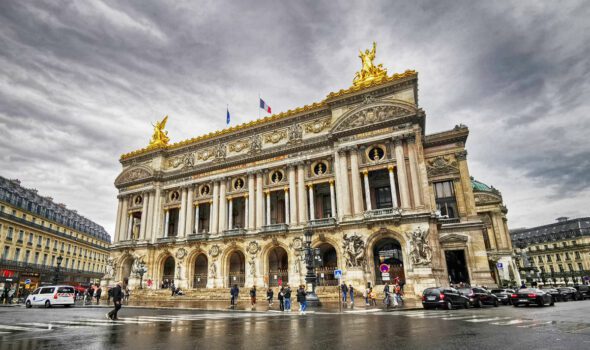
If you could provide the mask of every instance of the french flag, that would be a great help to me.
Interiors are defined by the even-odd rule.
[[[260,108],[264,110],[268,113],[272,113],[271,111],[271,107],[266,104],[264,100],[260,99]]]

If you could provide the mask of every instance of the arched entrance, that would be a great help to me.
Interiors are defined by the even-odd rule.
[[[205,288],[207,284],[208,268],[208,262],[207,258],[205,254],[199,254],[195,260],[194,267],[193,288]]]
[[[268,254],[269,273],[267,274],[268,285],[272,287],[283,285],[288,283],[288,255],[285,249],[281,247],[273,247]]]
[[[135,260],[130,256],[128,256],[123,262],[121,266],[121,274],[119,280],[123,280],[125,278],[129,278],[131,274],[133,262]]]
[[[338,265],[336,249],[332,245],[328,243],[323,243],[318,246],[314,249],[319,249],[319,255],[321,258],[321,265],[316,270],[316,275],[319,286],[338,286],[338,280],[334,278],[334,270],[336,270]]]
[[[375,285],[382,285],[386,283],[392,283],[396,277],[401,280],[405,280],[405,276],[403,262],[403,258],[401,244],[396,240],[392,238],[383,238],[374,245],[373,252],[375,276]],[[383,265],[383,270],[381,268]]]
[[[172,256],[168,256],[164,261],[163,266],[163,273],[162,280],[163,288],[168,288],[173,282],[174,284],[175,266],[175,261],[173,257]]]
[[[245,259],[244,254],[240,251],[233,251],[229,257],[229,265],[228,286],[232,286],[236,284],[240,287],[244,287],[245,277]]]

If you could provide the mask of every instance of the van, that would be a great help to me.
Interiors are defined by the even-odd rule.
[[[75,303],[75,289],[71,286],[60,285],[56,286],[44,286],[36,289],[30,294],[28,296],[25,302],[26,309],[35,306],[43,306],[47,308],[57,305],[64,305],[65,307],[69,307]]]

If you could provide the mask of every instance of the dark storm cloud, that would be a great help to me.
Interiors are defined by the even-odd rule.
[[[420,74],[420,105],[428,112],[427,133],[451,128],[461,122],[470,126],[469,152],[471,174],[501,189],[510,211],[510,221],[516,226],[537,224],[561,215],[589,215],[580,207],[590,193],[589,147],[585,137],[590,129],[588,98],[590,77],[589,6],[583,1],[556,4],[518,1],[513,3],[380,2],[350,4],[343,2],[235,2],[213,1],[188,2],[136,1],[56,1],[52,2],[0,2],[0,159],[1,175],[22,180],[24,186],[35,187],[113,230],[116,193],[112,183],[120,170],[118,155],[147,145],[153,121],[169,113],[168,127],[174,142],[224,127],[225,106],[229,102],[233,124],[257,118],[257,100],[259,92],[277,112],[318,101],[331,91],[348,87],[358,66],[358,50],[368,47],[373,40],[378,41],[378,60],[393,73],[415,68]],[[566,202],[555,199],[567,196]]]

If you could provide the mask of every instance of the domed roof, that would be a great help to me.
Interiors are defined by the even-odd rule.
[[[472,177],[471,178],[472,187],[474,191],[489,192],[494,192],[493,189],[494,188],[487,185],[486,184],[476,180]]]

